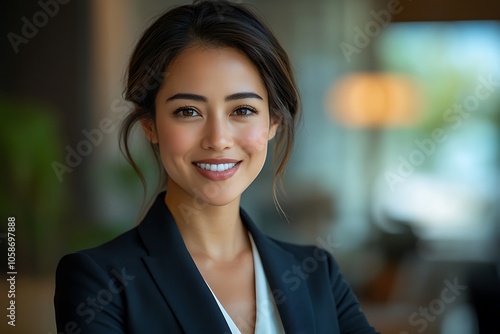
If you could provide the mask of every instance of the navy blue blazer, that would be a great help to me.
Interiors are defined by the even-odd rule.
[[[184,243],[177,226],[164,201],[164,192],[158,197],[141,223],[133,229],[98,247],[66,255],[60,260],[56,273],[56,287],[54,301],[58,333],[105,334],[115,333],[148,334],[183,333],[196,334],[205,333],[224,334],[231,333],[214,298],[197,268]],[[242,209],[241,218],[255,242],[286,333],[295,334],[332,333],[371,334],[375,332],[366,319],[353,292],[342,276],[336,263],[327,251],[311,246],[298,246],[274,240],[262,234]]]

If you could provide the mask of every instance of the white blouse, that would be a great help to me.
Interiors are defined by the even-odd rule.
[[[251,242],[254,266],[255,278],[256,302],[256,317],[255,330],[254,334],[280,334],[285,333],[282,322],[264,271],[259,253],[251,235],[249,233],[249,237]],[[241,334],[236,325],[217,298],[207,283],[207,285],[212,293],[230,329],[232,334]]]

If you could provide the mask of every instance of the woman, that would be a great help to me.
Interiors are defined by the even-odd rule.
[[[126,156],[138,172],[128,149],[128,136],[134,124],[140,123],[165,173],[167,191],[160,194],[138,227],[101,246],[62,257],[57,270],[55,304],[58,331],[66,333],[267,333],[374,333],[360,309],[357,301],[330,254],[315,247],[296,246],[274,240],[263,235],[239,205],[242,193],[259,174],[265,161],[268,143],[277,135],[277,156],[281,157],[275,178],[283,172],[292,148],[295,121],[298,115],[299,99],[287,55],[269,30],[245,6],[224,1],[203,1],[169,10],[148,28],[138,43],[129,63],[126,96],[136,107],[124,122],[122,133]],[[308,271],[301,270],[306,262]]]

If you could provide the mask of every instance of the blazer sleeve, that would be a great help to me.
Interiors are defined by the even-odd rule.
[[[121,292],[124,288],[116,278],[109,274],[88,255],[84,253],[79,252],[64,256],[59,262],[56,272],[56,283],[54,301],[57,328],[57,332],[88,334],[113,334],[124,333],[123,304]]]
[[[343,277],[337,264],[331,255],[325,251],[328,257],[328,262],[330,270],[330,277],[331,287],[337,304],[336,307],[340,329],[340,333],[345,334],[379,334],[369,323],[361,309],[357,298],[349,285]]]

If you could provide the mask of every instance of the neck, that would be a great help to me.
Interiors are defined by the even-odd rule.
[[[165,198],[165,202],[172,214],[178,227],[182,237],[192,257],[204,258],[219,262],[230,261],[236,257],[243,251],[251,248],[246,229],[241,220],[239,213],[239,198],[225,205],[219,206],[212,205],[192,196],[186,192],[177,185],[169,184]]]

